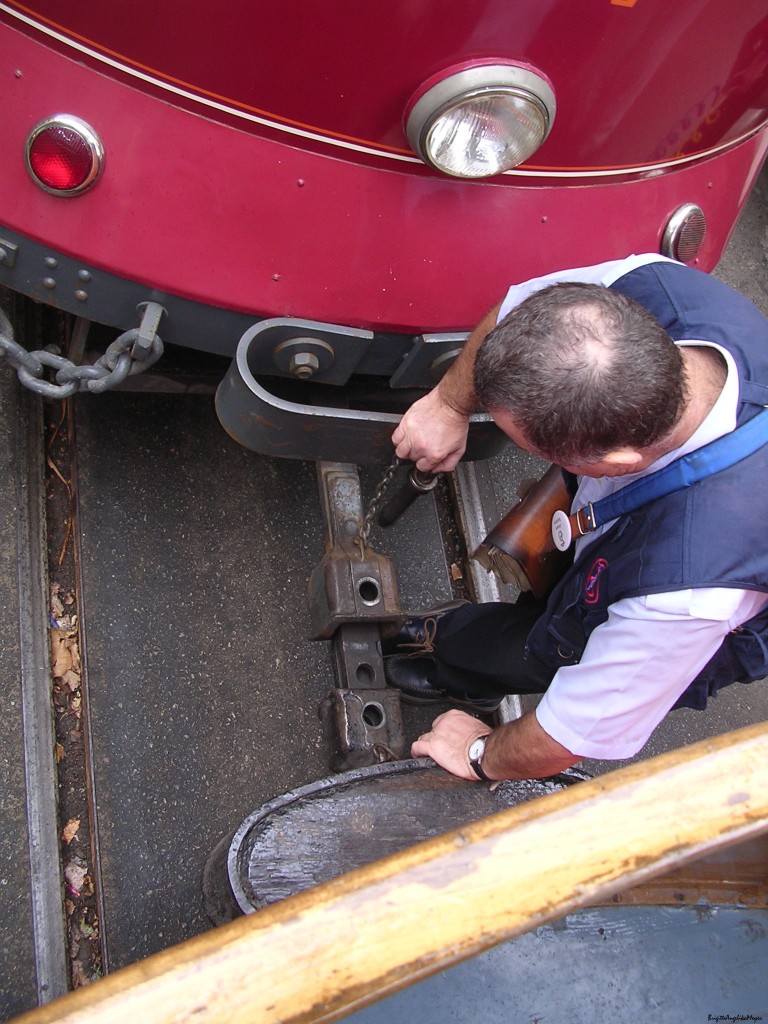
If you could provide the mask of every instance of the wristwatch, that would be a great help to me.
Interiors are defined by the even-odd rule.
[[[474,740],[470,745],[468,751],[468,757],[470,766],[477,776],[484,781],[492,781],[487,775],[482,768],[481,761],[485,751],[486,742],[487,736],[483,735]]]

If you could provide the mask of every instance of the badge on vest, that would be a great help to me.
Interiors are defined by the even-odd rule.
[[[584,602],[591,605],[597,603],[599,599],[599,589],[600,579],[603,573],[608,566],[608,561],[604,558],[600,557],[595,560],[585,577],[584,588]]]
[[[558,550],[563,552],[568,550],[572,541],[573,537],[572,529],[568,514],[561,510],[557,510],[552,517],[551,529],[553,542]]]
[[[556,548],[562,552],[567,551],[573,540],[575,527],[581,537],[597,529],[593,503],[589,503],[576,512],[570,515],[560,509],[552,515],[551,526],[552,539]]]

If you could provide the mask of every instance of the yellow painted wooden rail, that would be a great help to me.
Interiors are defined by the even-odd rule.
[[[768,726],[760,724],[638,764],[498,814],[378,862],[151,957],[15,1020],[17,1024],[178,1024],[254,1024],[329,1021],[464,958],[706,852],[768,830]]]

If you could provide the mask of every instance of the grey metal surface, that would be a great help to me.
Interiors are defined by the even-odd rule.
[[[108,967],[112,970],[211,927],[202,910],[200,883],[204,861],[217,842],[265,800],[327,775],[330,767],[317,708],[334,682],[329,642],[311,640],[307,580],[323,554],[323,532],[315,468],[311,463],[258,457],[231,441],[220,428],[208,397],[125,395],[76,398],[82,602],[96,810],[100,843],[103,919]],[[420,608],[446,599],[450,594],[431,496],[386,532],[374,526],[371,542],[395,560],[403,608]],[[367,502],[381,473],[378,469],[363,475],[363,500]],[[405,723],[410,740],[426,726],[420,710]]]
[[[278,382],[273,378],[257,377],[253,367],[255,363],[270,361],[271,349],[255,358],[250,349],[269,340],[269,333],[260,334],[261,324],[245,333],[238,346],[237,354],[216,392],[216,410],[224,429],[237,441],[250,450],[274,457],[300,459],[320,459],[364,465],[387,465],[393,456],[389,438],[410,401],[404,397],[399,412],[384,412],[353,405],[351,397],[340,389],[327,388],[322,394],[316,390],[314,397],[289,400],[272,390]],[[503,436],[487,414],[479,413],[471,417],[467,448],[474,458],[487,458],[505,444]],[[369,345],[369,332],[339,328],[337,337],[326,331],[322,340],[334,338],[333,345],[338,350]]]
[[[470,554],[477,549],[500,517],[487,463],[464,462],[456,468],[454,488],[457,511],[467,549]],[[495,574],[486,572],[477,560],[470,558],[469,570],[472,578],[472,589],[477,603],[515,600],[516,594],[512,587],[499,581]],[[497,712],[499,722],[507,722],[521,717],[523,710],[521,697],[515,693],[504,698]]]
[[[360,621],[395,621],[401,613],[396,577],[389,560],[369,548],[366,536],[365,515],[357,467],[346,463],[320,462],[318,466],[318,483],[322,504],[322,527],[326,542],[324,555],[313,572],[310,584],[310,605],[313,637],[329,639],[340,625]]]
[[[0,620],[1,681],[4,698],[4,712],[0,719],[0,792],[2,796],[3,825],[0,831],[0,1020],[37,1005],[31,896],[31,881],[27,835],[26,797],[24,765],[18,595],[16,527],[18,512],[18,447],[20,440],[18,417],[18,385],[15,377],[5,374],[0,379],[0,580],[6,611]]]
[[[505,809],[559,791],[577,780],[561,775],[555,780],[507,781],[493,787],[477,785],[449,774],[425,757],[366,767],[321,780],[286,794],[257,809],[238,827],[228,851],[227,870],[233,899],[243,913],[249,913],[405,849],[421,841],[455,830]]]
[[[162,333],[164,341],[229,356],[234,355],[239,338],[254,322],[255,316],[219,309],[176,296],[159,293],[144,286],[83,263],[61,252],[53,250],[0,225],[0,249],[11,250],[12,259],[0,260],[0,284],[45,303],[97,322],[125,330],[135,326],[138,305],[151,299],[162,302],[168,310],[168,320]]]
[[[371,501],[368,513],[364,508],[358,468],[349,464],[318,462],[317,475],[326,553],[310,577],[309,600],[313,637],[331,638],[336,686],[321,707],[334,771],[378,763],[387,758],[404,756],[405,746],[399,695],[387,687],[380,644],[380,623],[397,621],[402,614],[394,569],[390,560],[370,548],[368,538],[376,501]],[[383,477],[382,489],[390,476],[389,472]]]
[[[25,395],[20,399],[21,461],[17,480],[19,496],[17,534],[24,755],[32,908],[38,1000],[42,1003],[66,993],[68,985],[68,955],[65,931],[57,801],[57,775],[53,753],[55,736],[51,699],[52,681],[48,625],[50,620],[45,505],[43,421],[41,403]]]
[[[5,613],[0,621],[0,642],[3,713],[0,717],[0,789],[3,817],[0,832],[0,1019],[5,1019],[66,992],[67,976],[62,895],[59,862],[47,621],[47,598],[41,478],[42,456],[41,412],[38,401],[19,391],[17,379],[5,373],[0,378],[0,590],[3,594]]]
[[[490,1024],[627,1024],[649,1020],[656,1024],[701,1024],[708,1021],[764,1020],[768,1015],[768,911],[723,907],[611,907],[582,910],[441,973],[344,1019],[353,1024],[389,1024],[393,1021],[418,1021],[422,1024],[447,1024],[471,1022]]]
[[[34,393],[49,398],[63,400],[80,390],[99,394],[122,385],[128,377],[145,371],[157,361],[164,352],[162,341],[156,334],[156,327],[164,311],[156,302],[142,303],[141,325],[126,332],[110,343],[105,352],[91,364],[83,365],[51,350],[49,346],[31,351],[12,338],[13,327],[4,316],[0,316],[0,352],[6,365],[15,369],[22,384]],[[55,374],[55,380],[49,379],[49,374]]]

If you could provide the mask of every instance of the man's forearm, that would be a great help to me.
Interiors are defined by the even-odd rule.
[[[491,780],[537,778],[553,775],[575,764],[580,758],[573,754],[547,734],[542,728],[533,712],[526,713],[523,717],[493,730],[472,716],[456,708],[442,714],[435,719],[429,732],[422,735],[412,745],[412,757],[430,756],[445,769],[460,777],[474,781],[479,780],[469,761],[469,748],[478,737],[486,736],[486,744],[481,763],[482,771]]]
[[[467,417],[475,411],[476,403],[473,379],[474,364],[478,348],[487,335],[496,325],[500,304],[488,313],[473,331],[465,343],[460,353],[437,386],[441,400],[455,411]]]
[[[579,758],[549,736],[540,726],[534,712],[528,712],[520,718],[497,728],[488,735],[482,763],[483,769],[491,779],[519,779],[547,777],[556,774],[577,763]]]

